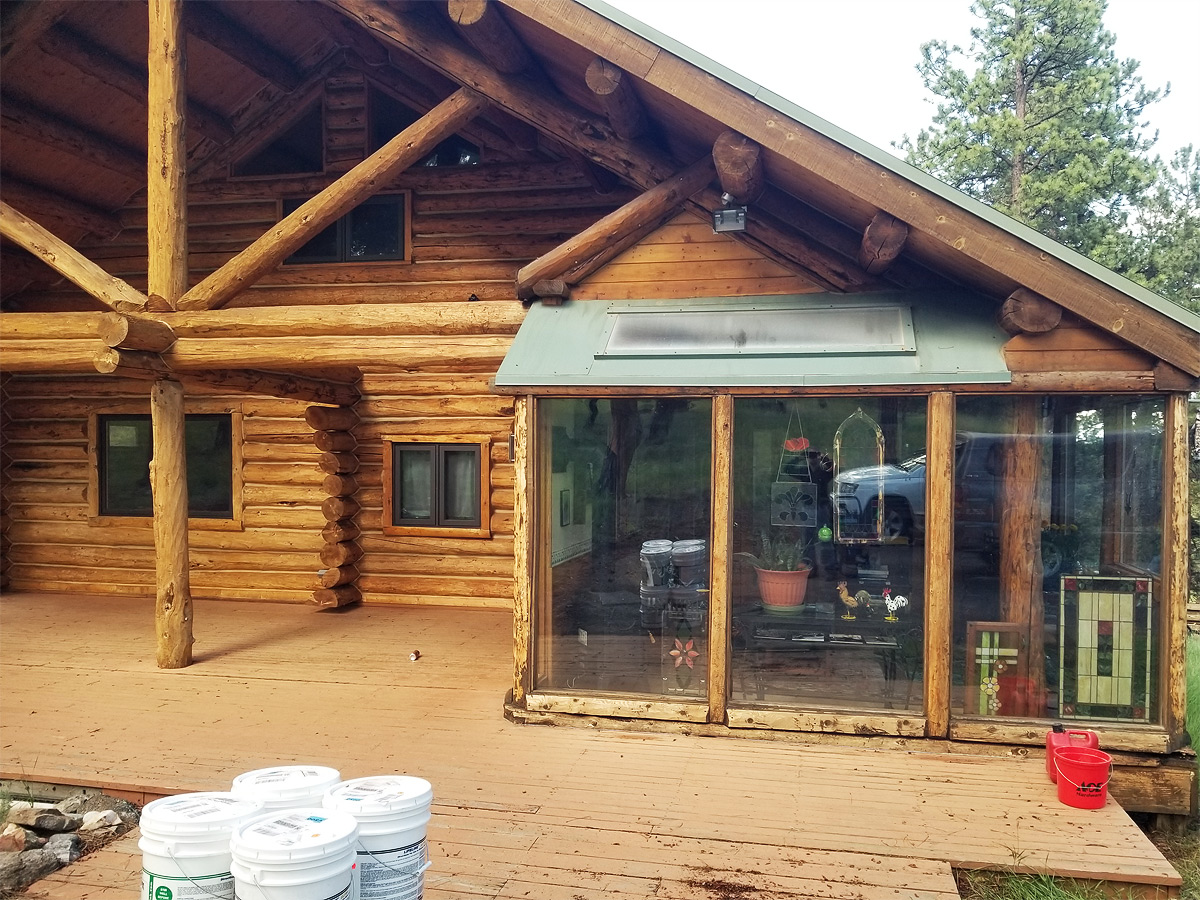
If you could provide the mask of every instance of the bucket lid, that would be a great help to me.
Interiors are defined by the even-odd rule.
[[[647,554],[656,554],[668,552],[672,549],[673,544],[672,540],[662,539],[644,541],[641,547],[641,552]]]
[[[355,847],[359,834],[358,822],[347,813],[319,808],[303,808],[277,811],[252,819],[237,826],[231,836],[230,848],[234,857],[246,863],[303,862],[341,855]]]
[[[426,780],[418,777],[402,775],[384,775],[363,777],[343,782],[329,789],[324,796],[323,805],[327,808],[347,812],[357,817],[383,817],[427,807],[431,804],[433,797],[432,785]]]
[[[257,816],[263,812],[264,803],[257,798],[237,796],[228,792],[203,792],[170,796],[151,801],[142,810],[140,825],[142,832],[160,837],[230,833],[238,823]]]
[[[232,792],[238,796],[259,798],[265,801],[285,801],[292,799],[304,801],[311,797],[316,801],[326,789],[342,779],[339,771],[330,767],[294,765],[255,770],[238,775],[232,782]]]

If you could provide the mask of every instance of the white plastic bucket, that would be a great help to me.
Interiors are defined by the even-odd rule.
[[[143,855],[141,900],[190,900],[194,898],[215,898],[219,900],[235,900],[235,887],[231,869],[230,837],[239,824],[262,814],[263,806],[260,801],[236,797],[230,793],[205,792],[170,796],[153,801],[144,807],[140,822],[141,836],[137,844]]]
[[[320,808],[305,808],[271,812],[241,824],[233,831],[230,842],[232,865],[237,900],[352,900],[357,896],[355,871],[358,824],[350,814]]]
[[[323,803],[326,808],[352,814],[359,824],[358,866],[359,880],[359,900],[419,900],[423,895],[424,872],[429,866],[426,834],[433,794],[430,782],[420,778],[400,775],[384,775],[354,779],[335,786],[326,793]]]
[[[238,775],[233,781],[231,791],[236,796],[253,798],[263,802],[265,811],[321,806],[324,793],[331,787],[342,780],[338,770],[323,766],[294,765],[255,770]]]

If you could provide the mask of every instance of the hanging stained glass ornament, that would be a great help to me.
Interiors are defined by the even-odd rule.
[[[771,513],[770,520],[772,525],[796,527],[815,526],[817,522],[818,500],[817,486],[813,481],[810,459],[811,453],[810,443],[803,433],[803,429],[798,415],[793,408],[789,415],[788,425],[782,443],[776,478],[771,487]]]
[[[885,442],[882,428],[860,408],[841,423],[834,436],[834,454],[836,498],[834,506],[834,528],[836,541],[843,543],[878,543],[883,537],[884,493],[883,469]]]

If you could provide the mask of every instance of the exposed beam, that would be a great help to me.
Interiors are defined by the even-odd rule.
[[[377,191],[381,183],[420,160],[435,146],[486,106],[487,102],[481,95],[466,89],[460,89],[322,192],[303,204],[243,251],[186,293],[179,304],[179,309],[210,309],[218,307],[277,265],[314,235]]]
[[[1060,323],[1062,315],[1062,307],[1036,292],[1023,288],[1019,288],[1007,297],[999,309],[997,321],[1009,335],[1044,333],[1054,329]]]
[[[723,191],[741,203],[748,204],[757,201],[766,187],[766,179],[761,156],[761,147],[755,142],[733,130],[726,130],[720,134],[714,142],[712,151],[718,177]]]
[[[524,318],[524,310],[516,302],[417,302],[396,304],[364,304],[340,306],[259,307],[171,313],[163,316],[178,337],[215,339],[228,337],[244,338],[422,335],[426,337],[475,334],[514,335]]]
[[[42,50],[142,103],[146,102],[148,91],[148,75],[146,70],[126,62],[114,54],[72,31],[60,26],[49,31],[38,41]],[[198,103],[189,101],[187,105],[188,121],[199,133],[222,144],[234,138],[234,129],[220,114]]]
[[[20,180],[10,176],[0,177],[0,194],[5,202],[12,203],[36,213],[42,218],[48,218],[71,229],[78,228],[84,234],[89,233],[103,239],[111,239],[120,233],[122,227],[117,217],[104,210],[78,200]]]
[[[0,105],[0,114],[6,131],[69,153],[77,159],[94,164],[127,177],[139,180],[145,175],[146,157],[140,151],[114,143],[108,138],[56,115],[52,115],[18,100],[4,97]]]
[[[466,41],[497,71],[508,75],[528,72],[534,68],[533,60],[524,44],[508,25],[497,4],[488,0],[448,0],[447,9],[450,18]]]
[[[187,171],[185,121],[186,87],[186,43],[183,28],[183,0],[149,0],[150,37],[148,55],[148,133],[147,216],[148,298],[173,310],[187,289],[188,279],[187,194]]]
[[[465,336],[452,335],[433,340],[425,336],[379,337],[369,342],[351,335],[316,338],[230,338],[219,340],[179,338],[173,346],[162,354],[169,367],[178,374],[215,369],[298,370],[309,372],[313,366],[353,366],[405,370],[434,365],[486,368],[500,363],[511,344],[511,336]]]
[[[39,339],[17,340],[5,340],[0,346],[0,372],[19,374],[80,374],[93,372],[96,354],[106,349],[98,339],[62,339],[44,336]],[[0,319],[10,314],[0,312]]]
[[[589,64],[585,72],[585,81],[615,132],[624,139],[630,140],[639,136],[645,131],[647,121],[644,108],[631,83],[632,79],[624,70],[600,57],[595,57]]]
[[[534,283],[561,277],[570,269],[580,279],[613,257],[613,245],[633,232],[656,226],[672,214],[688,197],[704,188],[713,179],[714,169],[711,157],[706,156],[675,176],[650,189],[603,218],[587,229],[520,269],[517,274],[516,291],[519,299],[534,297]]]
[[[0,315],[0,341],[28,340],[35,341],[45,340],[52,335],[55,340],[83,340],[94,341],[100,334],[102,324],[110,313],[94,311],[90,312],[5,312]]]
[[[908,237],[908,225],[888,213],[880,211],[872,219],[864,231],[858,255],[858,263],[868,274],[883,274],[902,253]]]
[[[115,310],[125,312],[143,312],[147,305],[147,297],[122,280],[111,275],[66,243],[6,203],[0,201],[0,234],[16,243],[45,262],[94,298]]]
[[[100,338],[109,347],[122,349],[147,351],[158,353],[169,348],[177,339],[170,325],[163,320],[144,316],[132,316],[113,312],[101,314],[97,329]]]
[[[186,4],[184,23],[187,31],[286,92],[291,92],[302,83],[303,77],[295,65],[257,36],[248,32],[245,25],[234,21],[218,10],[215,4],[193,1]]]
[[[57,0],[22,0],[22,2],[5,2],[0,7],[0,60],[11,62],[10,55],[15,55],[32,45],[74,7],[76,3]]]
[[[96,351],[93,360],[94,371],[102,374],[155,380],[171,373],[169,368],[158,353],[107,347]]]

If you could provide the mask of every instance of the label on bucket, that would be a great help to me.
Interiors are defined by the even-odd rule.
[[[410,846],[394,850],[380,851],[359,850],[357,856],[360,879],[359,900],[421,900],[423,884],[423,873],[427,867],[427,842],[423,840]]]
[[[353,895],[352,890],[353,882],[335,894],[326,898],[320,898],[320,900],[349,900]],[[232,894],[233,900],[242,900],[242,898]],[[280,896],[286,896],[281,894]]]
[[[223,873],[198,876],[164,876],[143,870],[141,900],[199,900],[199,898],[213,898],[213,900],[235,900],[235,880],[231,873]]]

